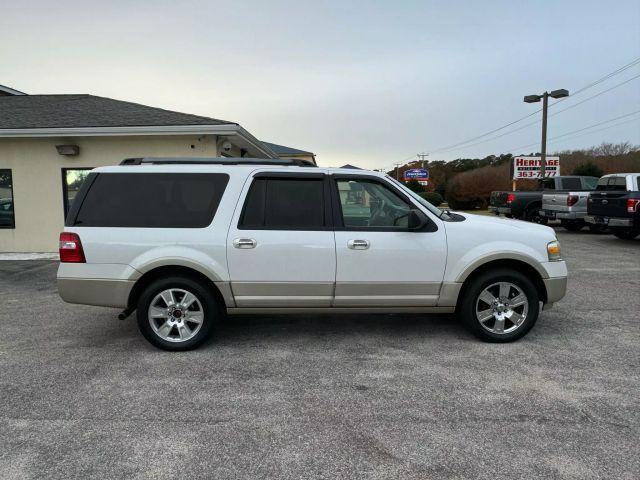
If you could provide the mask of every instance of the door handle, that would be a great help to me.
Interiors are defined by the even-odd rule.
[[[250,249],[255,248],[257,244],[256,240],[247,238],[238,238],[233,241],[233,245],[235,248],[242,249]]]
[[[369,241],[365,240],[356,239],[354,240],[349,240],[347,244],[347,245],[349,249],[358,250],[364,250],[368,249],[370,245]]]

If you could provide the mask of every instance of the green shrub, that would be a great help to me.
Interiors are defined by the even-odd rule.
[[[413,179],[411,179],[405,183],[405,186],[411,190],[416,193],[419,193],[424,192],[424,188],[417,180]]]
[[[600,177],[604,175],[603,170],[591,161],[587,161],[582,163],[575,167],[573,171],[572,175]]]
[[[443,203],[443,199],[442,195],[436,192],[419,192],[418,195],[433,205],[437,207],[441,204]]]

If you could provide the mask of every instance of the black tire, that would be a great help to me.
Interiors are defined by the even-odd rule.
[[[212,292],[198,281],[187,277],[179,276],[174,276],[156,280],[145,289],[138,300],[137,309],[137,321],[140,332],[153,345],[161,349],[171,351],[184,351],[196,348],[209,338],[212,333],[215,324],[222,316],[221,308]],[[182,341],[176,339],[175,341],[166,340],[157,334],[151,326],[148,312],[154,298],[159,294],[167,289],[178,289],[187,291],[194,295],[202,307],[202,323],[199,329],[192,338]]]
[[[540,299],[536,287],[526,276],[514,270],[506,269],[497,269],[482,273],[472,278],[463,290],[457,310],[459,317],[468,330],[483,341],[501,343],[514,341],[524,336],[536,323],[540,308],[539,303]],[[488,287],[497,282],[508,282],[518,287],[527,298],[528,304],[528,311],[524,321],[518,328],[508,333],[494,333],[484,327],[476,315],[476,304],[481,293]]]
[[[640,233],[640,229],[627,229],[615,228],[611,231],[616,237],[625,240],[632,240],[636,238]]]
[[[526,221],[543,225],[547,225],[548,219],[540,214],[540,208],[536,206],[531,206],[533,207],[528,207],[526,211],[524,212],[523,219]]]
[[[561,223],[562,227],[569,231],[574,232],[580,231],[586,225],[581,221],[562,221]]]
[[[606,225],[590,224],[589,227],[590,232],[596,234],[601,234],[607,232],[608,228]]]

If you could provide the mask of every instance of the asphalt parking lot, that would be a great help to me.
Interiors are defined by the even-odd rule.
[[[483,344],[466,333],[452,316],[409,316],[405,315],[232,317],[213,341],[194,352],[168,353],[151,347],[138,332],[133,319],[117,321],[117,310],[64,304],[57,296],[54,281],[57,263],[44,261],[0,261],[0,416],[0,478],[337,478],[408,479],[510,478],[635,479],[640,471],[640,240],[626,242],[611,236],[557,231],[571,272],[567,298],[543,314],[529,335],[515,344]]]

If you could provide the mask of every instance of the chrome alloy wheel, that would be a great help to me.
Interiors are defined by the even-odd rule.
[[[499,282],[486,287],[480,294],[476,302],[476,317],[484,329],[492,333],[499,334],[505,334],[510,333],[516,330],[523,324],[526,319],[529,308],[529,303],[527,298],[522,289],[512,283],[506,282]]]
[[[202,326],[204,319],[204,311],[201,303],[195,295],[183,289],[174,288],[163,291],[154,297],[150,304],[148,315],[149,322],[155,334],[164,340],[171,342],[184,342],[194,337]]]

